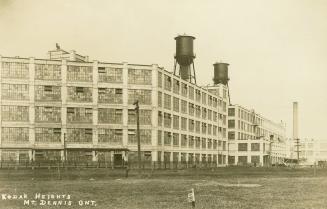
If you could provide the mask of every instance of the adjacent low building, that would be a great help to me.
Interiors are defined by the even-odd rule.
[[[282,163],[287,156],[287,146],[285,126],[283,123],[275,123],[265,118],[253,110],[248,109],[238,105],[231,105],[228,109],[228,125],[229,157],[228,161],[229,165],[252,165],[259,166]]]
[[[325,140],[320,140],[304,138],[305,139],[300,139],[298,142],[293,140],[293,157],[294,155],[296,159],[297,158],[297,154],[299,154],[299,163],[302,165],[315,165],[313,164],[326,166],[327,164],[327,141]]]

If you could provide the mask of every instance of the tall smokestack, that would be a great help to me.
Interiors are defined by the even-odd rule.
[[[298,139],[298,102],[293,102],[293,138],[294,140]]]

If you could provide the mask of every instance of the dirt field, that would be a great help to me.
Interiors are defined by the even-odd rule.
[[[214,170],[188,170],[145,171],[140,179],[136,171],[131,171],[126,179],[124,170],[91,169],[81,170],[68,170],[60,171],[60,176],[57,170],[0,170],[0,208],[10,209],[19,208],[74,208],[121,209],[126,208],[130,209],[145,208],[149,209],[186,208],[192,208],[191,204],[187,202],[187,195],[193,187],[195,189],[196,208],[210,209],[215,208],[226,208],[230,209],[247,208],[285,208],[290,209],[327,208],[327,170],[317,170],[315,177],[312,169],[302,169],[276,168],[272,169],[256,168],[221,168]],[[61,201],[61,206],[55,205]],[[18,195],[16,200],[13,195]]]

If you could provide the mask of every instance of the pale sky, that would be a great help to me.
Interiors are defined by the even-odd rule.
[[[0,0],[0,55],[5,56],[13,56],[46,58],[47,51],[55,48],[55,43],[59,43],[63,49],[69,50],[74,49],[82,55],[89,55],[91,60],[148,64],[157,64],[164,67],[169,71],[173,69],[176,35],[185,33],[196,37],[194,50],[196,54],[195,64],[198,85],[212,84],[213,70],[213,63],[221,60],[230,64],[229,68],[231,101],[251,109],[276,122],[282,120],[287,123],[287,136],[292,137],[292,101],[299,101],[299,138],[327,139],[327,0],[200,0],[165,0],[159,1],[147,0],[87,0]]]

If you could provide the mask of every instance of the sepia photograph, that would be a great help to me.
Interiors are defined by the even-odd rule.
[[[0,209],[209,209],[327,209],[327,0],[321,0],[151,0],[0,0]]]

